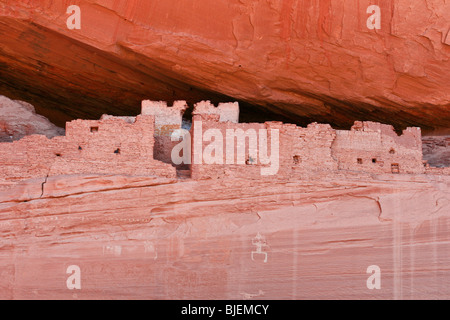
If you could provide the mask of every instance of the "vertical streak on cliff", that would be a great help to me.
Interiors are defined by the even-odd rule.
[[[298,34],[301,39],[307,39],[309,34],[307,29],[308,23],[308,12],[310,5],[310,0],[299,0],[302,2],[301,3],[298,7],[297,16],[298,26],[298,30],[296,30]]]
[[[331,0],[319,0],[319,13],[317,31],[317,36],[320,42],[323,53],[326,58],[328,62],[328,66],[332,67],[332,61],[329,52],[323,46],[323,42],[331,37],[332,15]]]
[[[361,31],[361,17],[360,4],[360,0],[356,0],[356,5],[357,3],[356,7],[357,13],[356,11],[357,23],[358,31]]]
[[[331,0],[319,0],[319,16],[317,32],[318,38],[321,42],[323,42],[325,38],[329,37],[331,32],[332,19],[331,4]]]
[[[281,32],[280,36],[282,41],[285,43],[286,67],[287,69],[289,64],[291,49],[290,45],[293,23],[292,25],[293,15],[293,10],[294,0],[283,0],[282,7],[280,14]]]
[[[431,221],[430,229],[432,236],[432,270],[433,274],[432,279],[432,286],[436,289],[435,295],[439,295],[439,290],[436,290],[440,286],[438,285],[441,281],[438,278],[438,255],[437,251],[438,241],[437,237],[438,227],[438,219],[436,218],[432,218]]]
[[[414,282],[415,262],[415,246],[414,244],[416,243],[414,239],[414,228],[415,227],[411,226],[409,227],[410,233],[409,241],[410,249],[410,253],[409,257],[410,261],[410,294],[409,299],[414,299]]]
[[[393,294],[394,295],[393,299],[396,300],[402,299],[402,228],[403,228],[401,220],[402,211],[401,204],[398,200],[396,200],[393,207],[394,213],[393,211],[394,218],[392,226],[393,230],[392,229],[393,245],[392,247],[393,251],[393,283],[394,287]],[[394,189],[393,194],[397,193]]]
[[[294,247],[293,254],[293,269],[292,286],[293,284],[292,293],[292,298],[295,300],[298,295],[297,291],[298,283],[298,254],[299,254],[297,250],[298,250],[299,245],[298,240],[298,231],[299,233],[298,227],[298,223],[295,223],[295,227],[293,229],[293,249]]]
[[[390,0],[391,2],[391,8],[389,26],[390,24],[390,33],[392,36],[395,32],[394,27],[394,22],[395,4],[394,0]]]
[[[394,1],[396,0],[378,0],[374,3],[379,6],[381,11],[381,30],[376,31],[385,34],[394,34],[393,25],[394,5]]]
[[[239,281],[242,274],[245,274],[244,261],[242,261],[242,257],[239,256],[240,249],[246,247],[245,243],[246,241],[244,233],[240,233],[232,243],[230,250],[231,259],[235,259],[238,260],[237,266],[233,269],[232,274],[232,278],[237,279],[237,286],[236,290],[238,294],[246,292],[244,287],[248,284],[245,280]],[[239,245],[239,248],[236,247]]]

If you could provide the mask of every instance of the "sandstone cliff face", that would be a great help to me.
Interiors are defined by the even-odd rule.
[[[197,0],[193,1],[130,1],[90,0],[79,3],[81,10],[81,30],[70,30],[66,27],[67,3],[54,1],[16,1],[0,0],[0,33],[2,40],[0,51],[1,93],[23,98],[34,103],[40,112],[59,124],[71,118],[97,118],[104,113],[122,115],[136,113],[139,101],[147,98],[170,101],[181,98],[193,102],[208,99],[225,101],[227,97],[247,102],[258,107],[286,115],[295,121],[306,123],[317,121],[348,127],[356,120],[372,120],[404,127],[414,125],[427,130],[449,128],[450,70],[449,2],[441,0],[409,1],[382,0],[375,3],[381,8],[381,29],[369,30],[367,26],[369,0],[335,1],[326,0],[220,1]]]
[[[36,114],[34,107],[30,104],[22,101],[14,101],[0,95],[0,142],[9,142],[20,139],[28,135],[39,134],[44,135],[50,138],[64,134],[64,129],[58,127],[53,124],[46,118],[40,115]]]
[[[66,145],[64,138],[31,137],[6,145],[0,159],[0,165],[14,169],[0,180],[0,299],[304,299],[376,299],[437,299],[450,297],[450,247],[448,142],[445,137],[429,137],[423,145],[424,157],[434,168],[420,166],[424,174],[341,171],[325,172],[310,170],[280,179],[249,179],[248,170],[242,177],[204,176],[204,180],[189,179],[189,171],[178,170],[166,164],[172,174],[160,179],[148,174],[138,158],[130,172],[117,157],[142,155],[151,159],[150,149],[141,150],[139,134],[129,141],[124,136],[133,121],[130,117],[104,137],[97,122],[74,121],[91,137],[96,134],[99,140],[83,139]],[[401,127],[416,126],[442,133],[450,127],[449,46],[449,2],[442,0],[407,1],[376,0],[381,10],[381,29],[371,30],[366,27],[368,0],[335,1],[327,0],[231,0],[203,1],[96,0],[74,1],[81,9],[81,30],[69,30],[66,26],[68,1],[32,0],[0,0],[0,94],[33,102],[38,112],[62,127],[66,120],[98,118],[103,114],[137,115],[141,99],[193,102],[239,100],[259,115],[265,109],[304,125],[316,121],[348,128],[356,120],[372,120]],[[26,134],[60,135],[62,131],[34,113],[30,104],[1,98],[0,105],[0,141],[16,140]],[[381,291],[366,288],[367,268],[373,264],[381,268]],[[81,287],[77,290],[69,289],[67,269],[72,265],[81,268]],[[330,126],[313,124],[311,137],[330,142]],[[58,165],[87,151],[79,161],[86,170]],[[51,171],[40,162],[44,155],[50,164],[65,170]],[[101,152],[107,152],[106,160],[87,162]],[[313,156],[304,168],[322,165]],[[363,164],[374,167],[369,154],[364,154]],[[164,148],[166,141],[162,138],[154,149]],[[160,131],[174,128],[170,127],[156,125]],[[419,130],[411,136],[420,140]],[[367,144],[371,152],[376,143]],[[111,116],[102,120],[116,122]],[[116,142],[134,144],[117,146]]]
[[[410,177],[389,175],[322,178],[320,182],[315,179],[277,181],[220,180],[186,181],[118,176],[82,176],[78,175],[31,180],[18,184],[0,185],[0,298],[5,299],[329,299],[446,299],[450,296],[449,255],[450,200],[448,196],[450,178],[430,175]],[[381,290],[369,290],[366,285],[367,267],[376,264],[381,268]],[[68,290],[66,268],[74,265],[81,269],[81,290]]]

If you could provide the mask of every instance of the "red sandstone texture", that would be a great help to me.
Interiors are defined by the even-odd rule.
[[[236,122],[239,110],[237,104],[225,104],[218,108],[205,101],[194,106],[191,134],[195,138],[197,123],[202,122],[202,130],[231,128],[256,129],[271,127],[280,130],[280,173],[272,177],[261,177],[258,163],[245,162],[241,165],[191,165],[187,175],[175,176],[185,171],[155,159],[168,152],[154,147],[155,141],[180,128],[185,102],[177,102],[172,108],[161,102],[143,101],[141,115],[134,117],[103,116],[101,120],[76,120],[67,124],[65,136],[51,139],[36,135],[14,142],[0,144],[1,162],[16,160],[1,166],[0,201],[0,298],[7,299],[268,299],[443,299],[450,297],[449,253],[450,172],[448,167],[435,168],[423,162],[420,128],[408,128],[399,137],[390,126],[369,122],[356,122],[351,130],[334,130],[329,125],[313,124],[305,128],[274,122],[248,124]],[[368,290],[366,268],[375,264],[381,268],[381,290]],[[75,265],[81,269],[81,289],[69,289],[67,285],[67,268]],[[245,155],[252,153],[249,143]],[[393,161],[399,165],[392,171]]]
[[[7,299],[295,299],[446,299],[450,298],[449,254],[450,202],[448,196],[450,181],[447,176],[425,175],[360,175],[352,177],[316,177],[278,181],[259,181],[242,179],[198,180],[180,180],[122,176],[70,176],[50,177],[42,187],[44,179],[29,180],[22,183],[2,186],[0,197],[0,225],[1,239],[0,262],[0,298]],[[381,290],[370,290],[366,287],[367,269],[371,264],[381,267]],[[81,272],[81,290],[69,290],[65,284],[69,276],[66,271],[70,265],[79,265]],[[258,234],[265,239],[265,245],[258,241]]]
[[[412,1],[378,0],[320,1],[281,0],[277,1],[200,0],[190,1],[169,0],[159,1],[137,0],[133,1],[91,0],[70,2],[81,7],[81,30],[70,30],[66,27],[68,2],[40,0],[0,0],[0,71],[0,93],[32,102],[40,113],[59,125],[70,119],[98,118],[102,114],[130,115],[138,113],[138,102],[149,97],[155,100],[187,99],[191,103],[203,100],[239,100],[289,117],[305,124],[316,121],[349,128],[355,120],[369,120],[396,125],[401,128],[420,126],[424,130],[447,130],[450,126],[449,104],[450,85],[448,79],[450,69],[449,2],[440,0]],[[381,29],[367,29],[367,8],[374,3],[381,8]]]
[[[34,103],[37,112],[66,129],[65,133],[34,112],[34,107],[24,102],[0,98],[0,299],[376,299],[450,299],[450,197],[449,136],[436,136],[450,129],[449,1],[438,0],[412,1],[378,0],[301,0],[258,1],[240,0],[194,1],[107,0],[59,1],[37,0],[0,0],[0,94]],[[254,141],[267,140],[269,146],[279,137],[279,169],[273,176],[260,174],[271,165],[263,163],[251,140],[235,140],[233,161],[214,150],[215,163],[173,164],[171,151],[180,143],[170,137],[192,138],[191,161],[212,143],[207,138],[194,143],[213,128],[225,138],[229,129],[268,133]],[[373,3],[381,8],[381,29],[368,30],[366,8]],[[69,30],[66,25],[68,5],[81,7],[81,30]],[[380,266],[382,288],[371,290],[366,286],[368,266]],[[68,267],[80,267],[80,288],[69,288]],[[284,116],[301,125],[266,120],[265,111]],[[238,121],[251,111],[264,122]],[[187,127],[182,115],[192,111],[192,125]],[[234,101],[217,106],[203,100]],[[243,145],[245,151],[240,159],[237,150]],[[436,134],[422,139],[423,131]]]

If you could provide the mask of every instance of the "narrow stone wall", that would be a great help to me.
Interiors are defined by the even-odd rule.
[[[121,118],[106,117],[102,120],[76,120],[66,124],[66,136],[49,139],[44,136],[36,135],[28,136],[18,141],[11,143],[0,143],[0,161],[3,165],[0,169],[0,178],[4,180],[17,180],[55,175],[88,173],[93,174],[117,174],[140,175],[153,175],[167,177],[176,177],[176,170],[172,166],[153,159],[154,129],[154,117],[141,115],[136,118],[134,123],[130,123]]]
[[[166,102],[160,101],[156,101],[144,100],[142,103],[142,108],[141,115],[152,115],[155,119],[155,129],[154,134],[155,138],[154,151],[153,157],[157,160],[159,160],[172,165],[171,152],[173,148],[178,142],[176,141],[171,141],[171,136],[174,131],[182,127],[182,118],[183,114],[188,107],[185,101],[175,101],[173,106],[169,107]]]
[[[424,173],[425,169],[422,158],[422,145],[420,128],[408,128],[403,131],[402,135],[398,136],[395,132],[393,126],[370,122],[361,122],[357,121],[350,131],[340,130],[335,131],[337,135],[332,147],[332,155],[338,160],[340,170],[344,170],[361,171],[375,173]]]

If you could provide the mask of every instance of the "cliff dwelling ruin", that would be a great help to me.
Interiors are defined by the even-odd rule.
[[[240,177],[248,179],[261,179],[261,169],[270,165],[258,157],[257,144],[252,144],[248,133],[266,130],[268,141],[273,140],[272,134],[276,131],[279,144],[277,170],[273,177],[286,179],[310,175],[322,176],[332,173],[345,173],[360,172],[374,174],[399,174],[448,173],[448,168],[432,168],[422,158],[421,128],[408,127],[399,137],[392,126],[373,122],[356,121],[350,130],[336,130],[327,124],[312,123],[305,128],[295,125],[272,121],[263,123],[239,123],[239,103],[223,103],[216,106],[205,100],[194,105],[192,125],[189,131],[183,128],[183,115],[188,107],[185,101],[176,101],[172,107],[165,102],[144,100],[141,114],[135,117],[118,117],[105,115],[99,120],[76,120],[66,123],[66,136],[58,136],[50,139],[42,135],[27,136],[18,141],[0,143],[0,179],[14,181],[48,176],[78,174],[112,174],[155,176],[177,178],[177,170],[194,179],[203,179],[227,177]],[[182,132],[188,132],[193,143],[189,156],[194,160],[207,149],[211,141],[204,140],[204,133],[211,129],[226,138],[229,131],[238,130],[248,135],[240,138],[232,136],[233,161],[227,158],[225,151],[215,163],[196,162],[173,164],[172,153],[183,137]],[[239,148],[245,151],[245,159],[239,160]],[[177,139],[172,138],[177,130],[181,133]],[[230,147],[223,141],[223,151]],[[200,148],[196,148],[195,141],[200,141]],[[273,154],[273,147],[264,151]],[[261,140],[262,136],[254,138]]]

